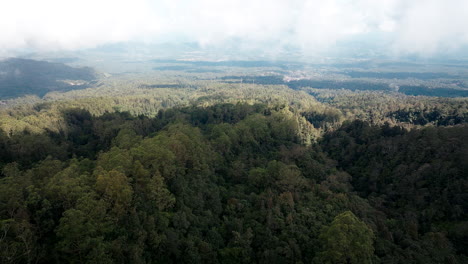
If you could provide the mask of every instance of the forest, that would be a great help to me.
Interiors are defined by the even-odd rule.
[[[0,11],[0,264],[411,264],[468,264],[468,0],[388,0],[382,1],[360,0],[175,0],[95,0],[67,1],[1,0]]]
[[[87,68],[66,67],[59,71],[60,64],[20,60],[8,62],[6,83],[22,79],[12,77],[17,69],[32,79],[23,80],[25,86],[0,102],[0,263],[355,263],[458,263],[468,263],[468,98],[450,96],[465,90],[446,90],[445,97],[409,95],[395,90],[389,84],[360,79],[296,79],[287,80],[276,72],[265,72],[265,67],[285,70],[298,66],[256,61],[198,62],[156,61],[157,68],[148,73],[130,72],[110,76]],[[414,73],[422,78],[444,78],[449,76]],[[375,76],[375,72],[350,72],[357,76]]]
[[[161,109],[152,117],[116,111],[95,115],[84,109],[72,108],[58,110],[61,116],[59,128],[0,134],[0,254],[2,263],[467,263],[468,232],[468,177],[468,127],[463,123],[450,126],[435,125],[411,129],[387,123],[375,124],[366,120],[342,120],[341,111],[324,111],[321,116],[303,112],[293,106],[282,104],[250,103],[214,103],[206,106],[178,106]],[[54,107],[37,105],[36,111],[51,111]],[[308,140],[315,131],[318,136]]]

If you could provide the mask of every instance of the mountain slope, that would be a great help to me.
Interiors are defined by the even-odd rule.
[[[42,96],[51,91],[65,91],[84,88],[89,86],[90,82],[94,81],[97,77],[96,73],[93,69],[88,67],[80,68],[74,68],[61,63],[52,63],[44,61],[40,61],[15,58],[0,61],[0,98],[12,98],[28,94],[32,94]]]

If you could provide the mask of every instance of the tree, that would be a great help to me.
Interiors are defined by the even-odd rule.
[[[133,190],[126,175],[120,172],[115,170],[108,171],[103,171],[97,176],[96,183],[96,189],[98,193],[102,195],[104,199],[110,202],[113,206],[113,211],[118,215],[123,215],[129,206],[130,206],[133,194]]]
[[[117,228],[111,224],[113,221],[107,213],[107,203],[103,200],[97,200],[91,195],[87,195],[79,199],[76,207],[65,211],[56,230],[56,234],[59,239],[57,247],[61,261],[69,263],[112,263],[111,257],[109,252],[111,246],[107,238],[112,231]]]
[[[323,249],[314,260],[318,263],[331,263],[335,264],[344,263],[348,264],[357,263],[373,263],[373,257],[374,250],[373,243],[374,235],[372,231],[365,223],[360,220],[350,211],[347,211],[336,216],[330,226],[323,228],[319,238],[322,243]]]

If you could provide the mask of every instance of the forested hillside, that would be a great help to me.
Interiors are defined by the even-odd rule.
[[[49,92],[58,91],[67,91],[75,89],[81,89],[89,87],[91,82],[96,80],[98,74],[92,69],[88,67],[80,68],[74,68],[61,63],[55,63],[25,59],[13,58],[4,60],[0,60],[0,99],[11,98],[27,95],[35,95],[42,96]]]
[[[468,177],[468,127],[463,120],[453,127],[436,123],[424,128],[407,121],[406,127],[374,120],[351,120],[352,113],[316,102],[306,105],[298,99],[291,104],[257,103],[213,103],[210,98],[194,97],[201,105],[162,108],[150,116],[130,114],[110,107],[109,111],[89,113],[94,107],[68,108],[58,103],[25,106],[4,110],[3,120],[24,120],[27,130],[6,130],[4,122],[0,134],[0,254],[2,263],[448,263],[467,263],[466,251],[468,236]],[[55,121],[42,125],[34,121],[39,115]]]

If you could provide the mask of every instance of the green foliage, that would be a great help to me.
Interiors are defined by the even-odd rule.
[[[191,106],[158,111],[154,118],[113,112],[96,116],[83,109],[59,110],[55,104],[41,106],[41,116],[49,114],[61,116],[59,129],[37,134],[30,132],[0,133],[0,167],[0,262],[5,263],[352,263],[464,263],[466,259],[466,176],[467,166],[466,125],[451,127],[432,127],[411,131],[388,124],[378,126],[362,121],[340,123],[342,117],[337,111],[309,105],[301,109],[286,105],[248,104],[223,104],[202,107]],[[321,133],[326,133],[317,144],[312,140]],[[316,118],[316,128],[305,119]]]
[[[108,206],[104,200],[97,200],[89,195],[79,198],[76,207],[68,210],[64,212],[56,231],[57,236],[59,240],[57,247],[59,258],[65,261],[73,263],[91,262],[96,263],[112,263],[112,259],[110,255],[110,243],[106,240],[106,236],[112,232],[112,219],[107,214],[107,208]]]
[[[368,227],[351,212],[347,211],[335,217],[335,218],[329,227],[325,227],[320,234],[319,238],[322,243],[323,250],[318,255],[316,259],[316,263],[372,263],[374,250],[373,243],[374,235],[372,230]]]
[[[133,192],[133,190],[129,183],[129,179],[121,172],[115,170],[107,171],[101,171],[99,167],[97,171],[96,185],[95,187],[98,194],[102,195],[103,200],[104,200],[111,204],[112,208],[112,211],[119,215],[123,214],[127,210],[131,203]]]

